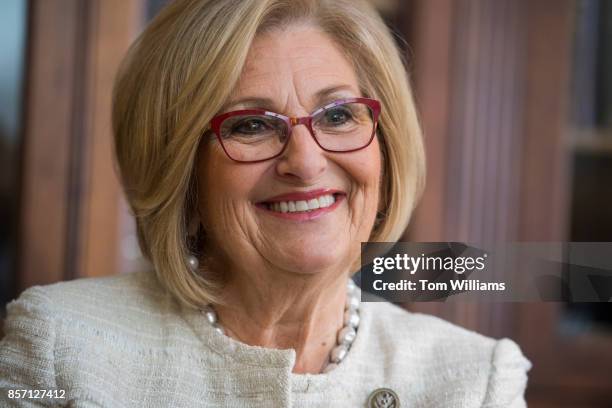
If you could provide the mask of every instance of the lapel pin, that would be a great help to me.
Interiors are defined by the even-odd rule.
[[[368,398],[367,407],[370,408],[400,408],[400,403],[399,398],[396,393],[392,390],[388,388],[378,388],[372,392]]]

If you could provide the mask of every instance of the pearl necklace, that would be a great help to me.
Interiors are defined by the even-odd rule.
[[[326,373],[334,369],[343,361],[356,337],[357,332],[360,320],[359,312],[360,300],[360,290],[350,278],[347,283],[347,293],[344,314],[344,325],[338,333],[336,346],[331,351],[328,362],[322,372]],[[216,313],[212,305],[208,304],[202,311],[209,323],[218,334],[226,335],[224,330],[219,321]]]

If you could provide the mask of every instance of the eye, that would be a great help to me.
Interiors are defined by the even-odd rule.
[[[263,132],[269,131],[270,127],[267,122],[259,118],[248,118],[240,121],[232,126],[231,133],[254,135]]]
[[[338,106],[330,109],[325,112],[322,119],[323,124],[330,126],[338,126],[343,125],[352,120],[353,118],[352,112],[346,107],[342,106]]]

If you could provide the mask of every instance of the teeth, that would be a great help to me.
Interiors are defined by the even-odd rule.
[[[335,201],[334,195],[324,195],[317,198],[306,201],[305,200],[293,201],[285,201],[272,203],[268,205],[268,208],[273,211],[280,212],[284,213],[301,212],[309,211],[321,208],[325,208],[331,206]]]

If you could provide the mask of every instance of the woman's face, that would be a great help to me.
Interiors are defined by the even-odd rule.
[[[288,146],[281,156],[264,162],[247,164],[237,163],[227,157],[217,140],[204,141],[201,146],[198,168],[199,209],[207,235],[233,265],[247,271],[263,265],[290,273],[307,274],[325,271],[346,272],[358,255],[361,241],[367,241],[374,223],[379,195],[381,168],[381,155],[377,138],[366,148],[352,153],[329,153],[319,147],[305,126],[297,125],[293,129]],[[331,39],[319,29],[307,24],[259,35],[253,43],[238,84],[223,112],[254,108],[263,108],[288,116],[305,117],[322,105],[341,98],[361,96],[356,74],[351,65]],[[330,207],[309,212],[282,212],[270,203],[284,201],[289,209],[293,204],[298,210],[312,198],[329,205],[331,195],[335,201]]]

